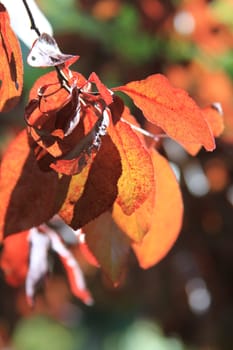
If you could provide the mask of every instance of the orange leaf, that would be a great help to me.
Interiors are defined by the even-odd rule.
[[[132,247],[138,259],[139,263],[142,268],[148,268],[152,266],[162,259],[168,252],[176,240],[182,225],[183,207],[182,199],[178,183],[177,182],[175,176],[166,159],[160,155],[156,151],[152,151],[152,155],[156,176],[156,197],[153,209],[153,221],[150,229],[143,239],[141,243],[133,243]]]
[[[1,56],[0,65],[0,111],[6,112],[13,108],[18,102],[22,92],[23,82],[23,65],[20,46],[17,38],[11,28],[10,23],[9,16],[4,6],[0,2],[0,58]]]
[[[113,101],[112,93],[110,91],[100,80],[96,73],[94,72],[93,71],[89,77],[88,81],[89,81],[96,84],[96,86],[101,96],[107,105],[110,105]]]
[[[56,70],[43,75],[37,79],[32,88],[30,91],[29,97],[29,101],[38,98],[38,92],[43,86],[47,86],[47,87],[58,84],[59,82]],[[87,81],[85,77],[79,73],[75,72],[72,71],[72,78],[69,79],[69,82],[72,87],[73,83],[78,82],[78,87],[84,86]],[[67,95],[67,91],[64,89],[60,89],[59,96],[63,101],[64,101]],[[56,99],[55,101],[59,102],[60,101]],[[61,100],[60,103],[61,105]]]
[[[122,174],[118,182],[118,194],[117,201],[126,215],[131,215],[147,198],[154,185],[154,173],[151,158],[140,139],[127,123],[120,121],[114,126],[110,125],[108,132],[110,136],[117,148],[120,154],[122,166]]]
[[[69,192],[59,213],[59,214],[66,223],[76,229],[81,227],[107,210],[111,207],[118,193],[117,187],[117,183],[121,173],[121,163],[119,154],[115,146],[109,137],[104,135],[102,144],[89,170],[85,168],[83,170],[80,174],[73,176],[71,183],[72,188]]]
[[[131,239],[136,242],[140,242],[150,228],[153,219],[152,215],[153,213],[152,208],[154,204],[154,196],[155,198],[154,187],[150,192],[149,196],[142,205],[138,208],[130,215],[125,215],[120,206],[115,202],[113,207],[112,214],[113,219],[119,228]]]
[[[213,136],[208,124],[204,117],[203,113],[193,100],[184,90],[172,87],[171,85],[165,76],[158,74],[154,74],[143,80],[131,82],[123,86],[118,87],[112,90],[118,90],[124,92],[132,98],[136,106],[141,109],[146,118],[151,122],[162,128],[169,136],[186,147],[190,144],[199,143],[204,146],[206,150],[211,151],[215,148],[215,144]]]
[[[115,285],[119,281],[122,271],[126,262],[130,247],[129,240],[116,225],[113,220],[110,212],[105,212],[100,216],[96,219],[87,224],[83,229],[86,234],[86,241],[89,248],[93,254],[96,258],[104,272],[110,279]]]
[[[224,127],[223,117],[222,114],[221,107],[219,107],[214,104],[211,105],[206,107],[202,109],[203,114],[214,136],[216,137],[220,136],[223,131]],[[201,144],[190,144],[185,147],[188,152],[193,156],[197,154],[201,148]],[[219,111],[218,107],[219,108],[221,109]]]
[[[29,242],[27,238],[29,233],[28,230],[8,237],[4,241],[4,246],[0,261],[0,266],[4,273],[7,283],[15,287],[17,287],[24,283],[27,273],[28,268],[29,250]]]
[[[221,109],[221,106],[215,105],[217,104],[213,104],[211,105],[206,107],[202,110],[209,125],[212,131],[214,136],[216,137],[220,136],[224,129],[224,126],[223,113]]]
[[[9,146],[2,160],[0,174],[0,237],[25,230],[29,229],[34,226],[37,226],[51,218],[58,210],[64,199],[69,181],[68,177],[61,178],[54,172],[45,172],[41,171],[32,152],[28,143],[28,138],[25,129],[17,136]]]

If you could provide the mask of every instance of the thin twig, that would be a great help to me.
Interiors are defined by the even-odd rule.
[[[35,23],[34,18],[29,7],[27,3],[27,0],[22,0],[26,10],[29,18],[31,22],[31,29],[35,31],[38,36],[42,35],[41,34]]]

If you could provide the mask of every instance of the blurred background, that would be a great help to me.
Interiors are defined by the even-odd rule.
[[[191,157],[176,144],[168,139],[159,145],[161,151],[171,162],[179,179],[183,194],[185,211],[183,229],[175,245],[166,257],[154,267],[145,271],[140,270],[133,255],[130,258],[124,281],[120,287],[115,290],[98,270],[86,265],[75,252],[87,277],[88,285],[95,299],[95,305],[91,307],[84,306],[71,296],[63,271],[57,260],[54,266],[54,274],[47,283],[46,290],[38,294],[36,306],[32,311],[26,304],[23,289],[13,289],[5,284],[4,279],[0,277],[0,349],[33,350],[51,349],[66,350],[232,350],[233,344],[233,138],[233,0],[227,0],[179,0],[135,0],[131,1],[111,0],[58,0],[54,1],[38,0],[38,4],[54,28],[54,36],[63,52],[80,55],[80,60],[72,67],[87,77],[94,70],[109,87],[140,79],[154,73],[164,73],[173,85],[183,88],[203,107],[213,102],[221,102],[224,111],[225,129],[221,138],[217,140],[217,149],[212,153],[201,151],[196,158]],[[23,111],[31,85],[44,71],[26,66],[24,92],[20,106],[12,112],[2,116],[0,130],[0,152],[2,153],[11,138],[24,126]],[[145,123],[139,111],[129,105],[142,126],[152,130],[151,126]],[[28,48],[22,43],[24,56],[28,55]]]

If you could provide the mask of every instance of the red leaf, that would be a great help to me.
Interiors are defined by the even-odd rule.
[[[117,148],[120,154],[122,166],[122,174],[118,182],[118,192],[117,202],[121,207],[123,211],[126,215],[131,215],[147,198],[154,185],[154,173],[151,158],[140,139],[127,123],[120,121],[114,126],[110,126],[108,132],[110,136]]]
[[[80,174],[73,176],[71,183],[71,187],[60,211],[59,214],[66,223],[76,229],[81,227],[107,210],[111,207],[118,194],[117,184],[119,177],[121,174],[121,163],[119,154],[115,146],[109,137],[110,136],[105,136],[99,151],[90,167],[90,171],[86,166]]]
[[[87,242],[82,242],[84,243],[79,243],[78,248],[80,251],[82,255],[88,263],[89,264],[93,266],[98,268],[99,267],[99,263],[98,262],[86,243]]]
[[[100,148],[102,141],[102,137],[106,134],[110,116],[108,114],[105,110],[102,115],[98,118],[94,125],[91,125],[91,130],[88,126],[88,131],[84,137],[79,140],[76,139],[76,145],[70,152],[59,158],[54,160],[50,167],[58,172],[68,175],[74,175],[80,173],[84,167],[88,164],[92,162]],[[92,124],[90,120],[97,118],[91,114],[91,110],[87,109],[83,120],[81,120],[77,129],[85,130],[87,129],[86,124]]]
[[[139,263],[142,268],[148,268],[152,266],[162,259],[168,252],[176,240],[181,228],[183,213],[183,206],[182,199],[178,183],[177,182],[175,176],[166,159],[160,155],[155,151],[152,152],[152,157],[156,175],[156,193],[152,216],[153,216],[152,226],[148,232],[144,237],[141,243],[133,243],[132,246],[138,259]]]
[[[83,230],[86,234],[86,241],[89,248],[93,254],[96,258],[104,272],[113,283],[116,284],[118,283],[128,256],[130,245],[129,240],[116,225],[113,220],[110,212],[105,212],[100,216],[96,219],[92,221],[83,228]]]
[[[88,81],[89,81],[96,84],[96,86],[101,96],[107,105],[109,105],[113,102],[113,98],[112,94],[108,88],[101,82],[99,78],[95,72],[92,72],[90,76],[89,77]]]
[[[147,119],[151,122],[162,128],[169,136],[184,146],[188,148],[189,144],[200,144],[204,146],[206,150],[211,151],[215,148],[215,144],[213,136],[208,124],[201,110],[183,89],[173,88],[165,76],[158,74],[150,76],[144,80],[132,82],[125,85],[112,89],[124,92],[132,98],[136,106],[140,108]]]
[[[38,98],[38,91],[44,86],[51,86],[59,83],[56,70],[51,72],[47,73],[38,78],[34,84],[31,90],[30,89],[29,101]],[[76,82],[78,87],[81,87],[86,84],[87,80],[86,79],[82,74],[75,72],[72,71],[72,76],[69,80],[69,82],[71,86]],[[63,101],[67,95],[67,91],[64,89],[60,89],[61,96],[58,98]],[[63,96],[65,97],[63,99],[62,95]],[[60,103],[61,105],[61,100]]]
[[[22,131],[9,146],[2,160],[0,176],[0,237],[7,235],[29,229],[34,226],[37,226],[51,218],[58,210],[64,199],[69,181],[68,177],[61,178],[54,172],[44,172],[40,170],[28,143],[28,139],[26,131]]]
[[[0,266],[4,273],[5,277],[7,283],[15,287],[17,287],[24,283],[27,273],[28,268],[29,250],[28,231],[25,231],[8,237],[4,241],[4,246],[0,261]]]
[[[12,30],[10,26],[10,22],[8,14],[4,6],[0,2],[0,30],[1,34],[0,39],[0,58],[1,56],[0,65],[0,111],[6,112],[13,108],[18,102],[22,92],[23,82],[23,65],[20,46],[17,38]]]
[[[98,86],[102,84],[100,88],[107,94],[111,97],[111,105],[107,109],[101,96],[89,93],[88,90],[81,91],[77,86],[83,79],[79,79],[79,74],[74,74],[72,80],[74,84],[73,90],[70,94],[62,88],[54,76],[48,76],[52,81],[39,88],[39,97],[34,86],[31,95],[32,99],[26,109],[26,118],[29,132],[32,137],[39,147],[35,148],[36,157],[40,164],[44,163],[43,158],[47,155],[47,151],[51,156],[49,166],[57,172],[67,175],[74,175],[80,173],[87,164],[92,162],[98,151],[101,144],[102,138],[106,133],[111,113],[109,108],[113,109],[115,114],[115,109],[120,109],[121,105],[118,99],[112,100],[111,94],[105,86],[97,79]],[[84,78],[84,85],[86,85],[86,81]],[[39,86],[37,81],[36,86]],[[41,147],[44,151],[42,153]]]

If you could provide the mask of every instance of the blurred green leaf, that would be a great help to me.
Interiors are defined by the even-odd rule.
[[[27,319],[22,319],[18,325],[13,336],[13,343],[17,350],[43,350],[47,349],[52,350],[72,350],[74,347],[74,339],[72,333],[67,329],[58,323],[51,319],[40,316]],[[76,336],[75,343],[75,349],[80,349],[81,340],[79,343]]]

